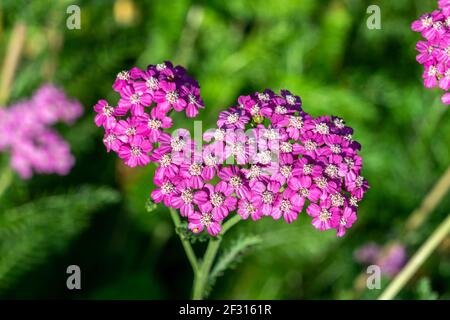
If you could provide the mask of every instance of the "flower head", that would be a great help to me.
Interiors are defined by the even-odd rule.
[[[61,175],[65,175],[69,173],[75,162],[75,158],[71,155],[69,145],[51,126],[59,122],[71,124],[82,114],[83,109],[80,103],[67,97],[62,89],[50,84],[45,84],[36,91],[31,98],[16,103],[5,109],[0,109],[0,151],[9,151],[11,155],[11,166],[22,178],[27,179],[32,177],[34,173],[43,174],[55,173]],[[110,127],[112,124],[105,115],[96,119],[96,123]],[[102,106],[96,106],[97,111]]]
[[[431,88],[438,87],[446,92],[450,89],[450,66],[449,62],[450,58],[450,3],[446,0],[440,0],[438,4],[439,8],[431,13],[424,14],[417,20],[412,23],[411,28],[413,31],[421,33],[424,39],[419,41],[416,46],[418,54],[416,57],[417,62],[423,65],[424,71],[422,76],[425,88]],[[443,104],[450,104],[450,100],[445,93],[442,98]]]

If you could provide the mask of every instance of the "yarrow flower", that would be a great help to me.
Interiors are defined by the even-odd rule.
[[[103,98],[94,106],[94,110],[97,114],[94,121],[97,126],[104,128],[105,132],[103,141],[108,152],[113,151],[119,154],[126,164],[131,167],[148,165],[155,143],[159,142],[163,131],[173,126],[170,115],[173,110],[177,112],[185,111],[187,117],[194,118],[204,106],[197,82],[188,75],[182,66],[174,66],[168,61],[156,65],[150,65],[144,70],[135,67],[128,71],[119,72],[112,88],[121,95],[116,107],[111,105]]]
[[[220,232],[220,225],[234,211],[244,219],[250,218],[255,221],[267,217],[292,223],[304,209],[312,219],[312,225],[319,230],[335,229],[338,236],[343,236],[356,220],[357,207],[368,188],[367,182],[361,175],[362,161],[358,153],[361,146],[352,139],[353,130],[344,124],[342,119],[329,116],[314,118],[302,110],[300,98],[285,90],[279,96],[270,90],[239,97],[238,104],[219,114],[218,128],[206,132],[203,137],[204,143],[199,153],[193,152],[190,157],[180,157],[180,149],[176,149],[163,138],[158,149],[156,160],[159,164],[155,177],[155,184],[161,188],[151,194],[154,202],[163,202],[173,208],[180,209],[180,214],[188,218],[190,228],[195,234],[205,230],[214,237]],[[192,143],[187,134],[182,141]],[[163,192],[163,185],[170,186],[169,191]],[[195,147],[189,146],[188,151],[194,151]]]
[[[358,154],[362,146],[352,139],[353,129],[345,125],[342,119],[329,116],[314,118],[302,109],[302,100],[287,90],[283,90],[278,94],[268,89],[238,98],[237,103],[219,114],[216,128],[208,130],[203,134],[203,141],[192,141],[189,131],[182,129],[176,130],[172,135],[164,131],[172,126],[171,111],[185,111],[188,117],[196,116],[199,108],[203,108],[197,83],[186,75],[186,71],[167,62],[159,65],[150,65],[145,72],[136,68],[119,74],[113,87],[121,96],[117,107],[111,107],[102,99],[94,108],[98,114],[94,122],[105,129],[104,142],[108,151],[113,150],[131,167],[152,162],[157,164],[154,178],[155,190],[150,194],[153,201],[178,210],[181,216],[187,218],[189,229],[194,233],[207,232],[213,237],[220,233],[222,223],[232,215],[238,214],[244,219],[258,220],[269,217],[292,224],[303,210],[311,217],[312,225],[319,230],[335,229],[338,236],[343,236],[356,220],[358,205],[369,187],[367,181],[361,176],[362,160]]]
[[[78,101],[69,99],[62,90],[48,83],[39,88],[30,99],[18,102],[4,109],[0,107],[0,152],[9,151],[11,160],[11,166],[22,178],[27,179],[32,177],[33,173],[44,174],[54,174],[65,175],[69,173],[75,162],[74,158],[71,154],[69,145],[51,126],[59,122],[71,124],[82,115],[83,109]]]
[[[425,88],[431,88],[438,87],[446,92],[441,99],[444,104],[450,104],[450,92],[447,92],[450,88],[450,1],[446,0],[440,0],[438,3],[438,9],[430,13],[423,14],[420,18],[412,23],[411,27],[413,31],[421,33],[424,39],[418,42],[416,46],[418,53],[416,60],[424,66],[423,80]]]

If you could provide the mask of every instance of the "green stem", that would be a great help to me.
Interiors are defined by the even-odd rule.
[[[437,247],[444,239],[450,232],[450,214],[447,217],[419,249],[416,253],[407,264],[388,286],[384,292],[380,295],[379,300],[390,300],[394,298],[402,288],[406,285],[409,280]]]
[[[205,290],[208,283],[210,271],[225,233],[238,222],[242,219],[239,215],[235,215],[225,223],[222,228],[221,234],[215,238],[211,238],[208,244],[203,260],[197,273],[194,278],[193,293],[193,300],[200,300],[204,298]]]
[[[12,170],[8,167],[6,167],[3,171],[0,176],[0,198],[12,182],[13,174]]]
[[[187,239],[180,233],[179,232],[179,236],[189,261],[192,267],[194,274],[194,278],[195,278],[199,270],[198,263],[195,253],[188,239]],[[170,214],[176,228],[180,228],[181,226],[181,221],[179,216],[177,212],[173,208],[169,208]]]

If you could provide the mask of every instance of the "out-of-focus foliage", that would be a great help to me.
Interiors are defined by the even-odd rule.
[[[79,190],[70,191],[66,194],[45,197],[18,207],[4,211],[0,216],[0,254],[1,258],[0,269],[0,290],[9,285],[12,280],[43,260],[53,251],[62,251],[67,245],[68,240],[85,228],[89,223],[90,214],[96,209],[107,204],[117,202],[119,195],[110,189],[102,188],[83,187]]]
[[[199,80],[206,105],[200,116],[204,129],[212,127],[220,110],[234,103],[239,95],[266,88],[287,88],[302,97],[304,108],[314,115],[331,114],[343,117],[355,130],[354,137],[363,145],[364,173],[372,187],[360,207],[359,220],[343,239],[336,239],[333,233],[314,231],[305,213],[291,226],[279,221],[241,222],[226,236],[224,247],[228,248],[241,233],[259,236],[261,243],[233,269],[217,280],[210,298],[237,298],[268,299],[291,298],[320,299],[375,298],[379,290],[368,290],[357,296],[353,289],[356,277],[366,270],[353,260],[353,251],[368,240],[382,244],[393,239],[403,241],[411,255],[450,211],[450,201],[448,196],[418,231],[403,238],[401,231],[408,216],[450,163],[450,111],[440,103],[438,92],[426,90],[421,83],[421,68],[415,61],[415,45],[420,36],[410,31],[410,23],[422,13],[430,11],[438,5],[436,0],[315,0],[193,1],[189,0],[39,1],[4,0],[1,5],[0,56],[3,56],[10,32],[17,19],[23,19],[29,25],[26,47],[13,89],[12,100],[30,93],[43,81],[49,80],[48,67],[57,66],[50,78],[84,103],[86,116],[72,128],[61,128],[77,156],[77,166],[67,178],[39,177],[29,182],[14,182],[24,188],[9,191],[0,206],[32,200],[45,193],[63,193],[85,183],[117,187],[123,193],[124,201],[107,212],[99,213],[83,234],[64,252],[48,258],[44,264],[28,273],[4,293],[4,297],[161,298],[187,298],[191,289],[192,274],[165,208],[161,205],[151,212],[144,209],[151,189],[153,168],[130,170],[122,167],[113,156],[106,153],[101,143],[101,130],[95,129],[91,107],[100,97],[106,97],[113,103],[118,99],[110,87],[119,70],[170,60],[186,66],[191,74]],[[400,298],[426,298],[435,293],[442,299],[449,298],[450,264],[448,247],[437,250],[420,271],[420,276],[430,280],[426,286],[414,279],[401,293]],[[81,292],[67,292],[64,273],[68,264],[81,264],[85,286]],[[81,7],[81,30],[69,30],[65,27],[66,9],[70,3]],[[366,25],[368,5],[377,4],[381,7],[382,30],[369,30]],[[61,39],[61,47],[51,45],[52,33]],[[184,127],[193,124],[180,116],[175,122]],[[195,248],[201,252],[205,243],[197,242]],[[47,279],[45,283],[33,281],[43,277]],[[51,272],[64,275],[51,278]]]

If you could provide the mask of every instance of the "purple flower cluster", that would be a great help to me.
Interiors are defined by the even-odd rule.
[[[79,102],[68,99],[62,90],[50,84],[47,84],[38,89],[30,99],[18,102],[5,109],[0,108],[0,151],[9,151],[11,155],[11,167],[23,178],[30,178],[34,172],[41,174],[47,174],[56,173],[60,175],[68,174],[74,163],[74,159],[70,152],[70,148],[67,143],[51,126],[59,122],[71,124],[82,114],[83,108]]]
[[[424,86],[427,88],[433,88],[437,86],[446,92],[441,99],[444,104],[450,104],[450,94],[448,91],[450,88],[450,0],[440,0],[438,3],[440,9],[422,15],[419,20],[414,21],[411,26],[412,30],[416,32],[420,32],[425,39],[424,41],[419,41],[416,46],[416,49],[419,53],[415,59],[424,66],[424,74],[423,72]]]
[[[354,255],[356,261],[360,263],[365,265],[369,265],[374,264],[379,266],[383,274],[389,277],[392,277],[402,270],[407,260],[407,255],[405,247],[402,244],[396,243],[393,244],[384,249],[374,243],[369,243],[362,246],[355,251]]]
[[[174,67],[170,61],[155,65],[149,65],[145,71],[135,67],[128,71],[119,72],[112,88],[121,95],[116,107],[112,106],[105,100],[101,100],[93,107],[97,114],[95,118],[96,125],[105,129],[105,133],[103,141],[108,151],[114,151],[131,167],[147,165],[151,160],[150,155],[155,143],[159,141],[164,129],[172,128],[172,119],[169,115],[172,110],[179,112],[184,111],[189,118],[196,117],[200,108],[204,107],[200,94],[200,90],[196,81],[187,75],[186,70],[180,66]]]
[[[154,201],[179,210],[181,215],[189,219],[189,227],[195,234],[206,230],[214,237],[220,232],[222,221],[234,210],[244,219],[258,220],[269,216],[276,220],[283,218],[288,223],[294,222],[305,207],[314,227],[320,230],[336,229],[338,236],[343,236],[356,220],[357,207],[368,187],[367,181],[360,175],[362,160],[358,153],[360,145],[352,139],[353,130],[339,118],[327,116],[315,118],[303,111],[301,98],[284,89],[279,96],[270,90],[239,97],[237,105],[219,114],[217,128],[204,133],[203,138],[207,143],[198,148],[186,130],[181,130],[172,136],[166,133],[159,135],[160,146],[152,153],[152,159],[159,164],[155,174],[154,182],[158,187],[151,195]]]

